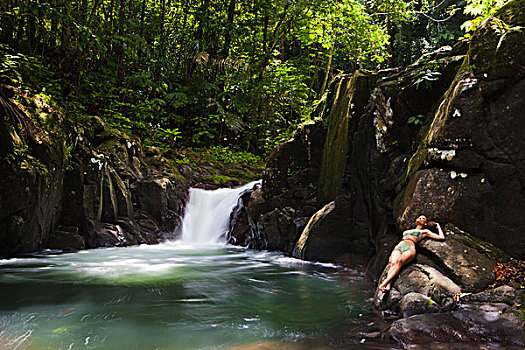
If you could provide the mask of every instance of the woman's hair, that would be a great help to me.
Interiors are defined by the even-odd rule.
[[[434,221],[428,220],[427,218],[427,223],[425,224],[425,228],[435,232],[437,233],[436,224],[438,224]]]

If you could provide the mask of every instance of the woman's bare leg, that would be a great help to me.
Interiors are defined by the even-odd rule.
[[[387,285],[391,279],[390,277],[392,269],[393,269],[393,262],[397,261],[400,256],[401,256],[401,252],[397,249],[394,249],[391,254],[389,258],[389,265],[390,263],[389,270],[387,276],[387,277],[379,287],[381,291],[385,292],[387,289],[386,290]]]
[[[391,282],[394,277],[398,274],[401,267],[405,264],[409,262],[414,258],[416,253],[415,249],[408,250],[403,253],[396,249],[394,249],[391,255],[390,260],[390,265],[388,273],[386,278],[383,282],[378,288],[383,292],[390,290],[391,286]]]

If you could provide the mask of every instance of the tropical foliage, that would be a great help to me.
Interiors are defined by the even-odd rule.
[[[344,71],[350,72],[358,68],[377,68],[407,63],[423,52],[453,41],[459,34],[458,25],[448,29],[447,22],[453,15],[447,2],[436,3],[432,0],[409,2],[401,0],[371,1],[351,0],[187,0],[5,0],[0,3],[0,38],[1,42],[0,79],[2,83],[31,89],[70,117],[101,116],[108,126],[141,136],[145,144],[168,148],[181,146],[206,147],[214,145],[263,154],[290,135],[296,126],[307,118],[315,101],[322,95],[332,77]]]

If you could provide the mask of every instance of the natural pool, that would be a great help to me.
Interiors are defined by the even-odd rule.
[[[47,254],[30,258],[0,260],[0,348],[34,349],[219,349],[236,347],[251,348],[257,343],[274,344],[300,344],[310,340],[331,349],[331,339],[342,330],[362,322],[362,316],[369,311],[371,294],[370,285],[359,272],[327,264],[310,263],[274,253],[248,250],[236,247],[220,245],[195,246],[174,242],[158,245],[90,250],[66,254]]]

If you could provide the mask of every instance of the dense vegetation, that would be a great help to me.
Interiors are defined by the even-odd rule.
[[[457,4],[451,0],[406,2],[402,0],[372,1],[348,0],[106,0],[4,0],[0,6],[0,82],[37,96],[68,116],[80,120],[88,116],[99,115],[108,126],[140,136],[145,144],[163,148],[216,146],[263,154],[288,137],[296,125],[308,119],[310,111],[326,89],[327,82],[335,75],[361,68],[379,68],[408,64],[420,54],[452,42],[463,34],[460,25],[465,22],[463,29],[468,30],[502,4],[503,0],[472,0]],[[467,22],[464,12],[476,20]]]

